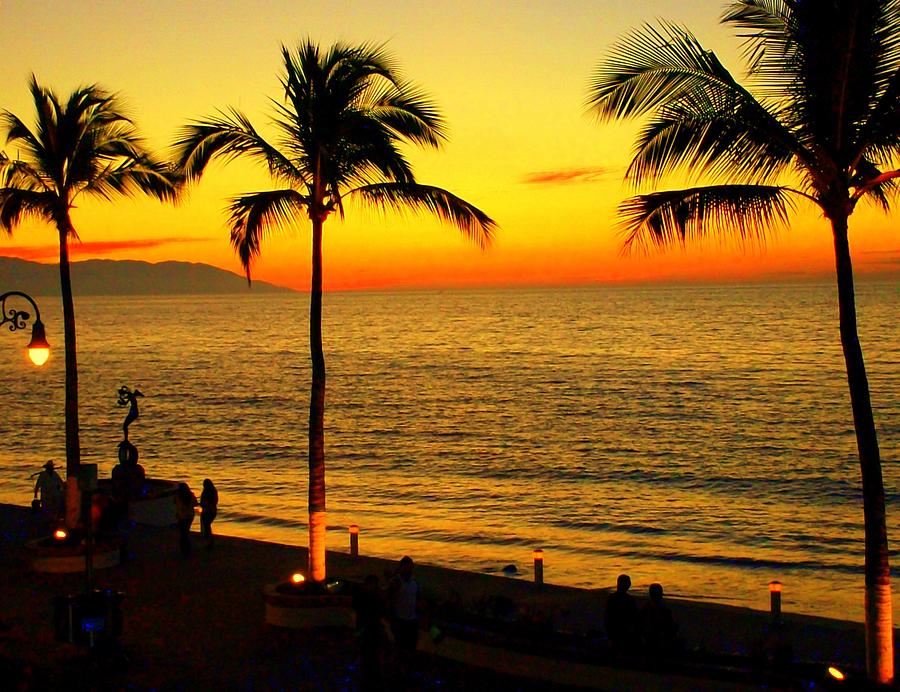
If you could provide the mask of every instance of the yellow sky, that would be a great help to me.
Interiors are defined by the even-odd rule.
[[[642,22],[661,16],[687,25],[738,74],[742,74],[738,42],[716,23],[724,4],[716,0],[673,3],[645,0],[489,1],[402,0],[334,3],[276,0],[260,3],[243,0],[47,0],[0,0],[0,44],[5,48],[0,81],[0,105],[32,123],[27,83],[31,72],[62,95],[83,83],[97,83],[122,95],[152,146],[164,149],[185,121],[213,114],[217,108],[238,106],[260,127],[268,121],[268,97],[277,95],[281,46],[308,36],[324,46],[334,41],[386,42],[408,78],[425,88],[443,110],[452,139],[441,152],[410,152],[420,182],[442,186],[482,208],[502,225],[494,246],[484,253],[469,245],[454,231],[424,217],[387,217],[351,206],[346,220],[330,219],[325,228],[325,284],[330,289],[393,286],[552,284],[668,280],[723,280],[831,271],[831,238],[825,222],[810,208],[795,216],[791,229],[769,240],[764,252],[710,242],[703,248],[621,257],[614,209],[632,190],[622,182],[635,125],[598,126],[583,110],[590,74],[612,41]],[[230,246],[222,210],[229,195],[270,187],[265,175],[248,166],[214,167],[177,209],[149,201],[83,202],[73,215],[83,245],[73,247],[75,259],[98,257],[205,262],[241,272]],[[861,208],[851,222],[852,244],[858,273],[898,267],[900,249],[892,218]],[[309,233],[305,229],[271,236],[253,277],[305,289],[309,274]],[[0,238],[0,253],[55,261],[54,232],[46,226],[27,224],[11,238]]]

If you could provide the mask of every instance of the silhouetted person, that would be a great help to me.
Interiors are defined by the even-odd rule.
[[[389,591],[391,606],[391,626],[397,647],[401,650],[414,651],[417,646],[419,627],[419,613],[420,591],[418,583],[413,576],[414,564],[412,558],[405,556],[400,561],[398,568],[389,585]]]
[[[636,601],[628,592],[631,586],[631,578],[625,574],[621,574],[617,579],[616,591],[608,596],[604,614],[604,623],[607,635],[615,648],[621,651],[630,652],[634,651],[639,641],[639,614]]]
[[[218,498],[218,493],[212,481],[208,478],[203,481],[203,489],[200,497],[201,517],[200,515],[201,535],[205,540],[206,547],[210,550],[213,546],[213,536],[211,525],[217,514]]]
[[[362,688],[368,690],[382,689],[382,661],[385,637],[384,620],[386,616],[386,608],[379,589],[378,577],[371,573],[365,579],[361,590],[354,595],[353,606],[356,613],[357,634],[360,648]]]
[[[178,484],[178,488],[176,494],[176,510],[177,524],[179,536],[179,548],[182,555],[187,557],[191,552],[191,547],[190,528],[194,518],[194,508],[198,503],[196,497],[187,484],[182,482]]]
[[[40,498],[41,510],[50,521],[56,521],[62,515],[63,507],[64,488],[62,479],[56,471],[54,462],[50,460],[44,464],[44,470],[38,473],[34,488],[34,500]]]
[[[421,596],[419,584],[413,576],[414,564],[410,556],[404,556],[400,561],[397,569],[388,585],[390,624],[396,652],[396,674],[402,679],[409,675],[418,642]]]
[[[647,651],[653,656],[658,656],[673,653],[676,647],[677,626],[670,611],[663,601],[663,587],[658,583],[652,583],[649,588],[649,599],[641,610],[641,631]]]

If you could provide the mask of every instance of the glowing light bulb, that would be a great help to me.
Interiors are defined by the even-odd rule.
[[[48,360],[50,351],[50,346],[46,339],[44,325],[39,319],[34,322],[32,329],[32,337],[27,347],[29,356],[32,362],[37,366],[41,366]]]
[[[45,364],[49,358],[50,350],[49,348],[28,348],[28,354],[30,359],[34,365],[41,366]]]
[[[62,529],[57,529],[54,533],[54,537],[58,540],[62,540],[66,539],[68,534],[67,534],[66,530]]]
[[[840,681],[845,680],[845,675],[842,671],[837,668],[833,666],[829,666],[827,670],[828,674],[834,679]]]
[[[305,576],[301,573],[297,572],[292,575],[291,578],[292,583],[296,584],[300,584],[305,582]]]

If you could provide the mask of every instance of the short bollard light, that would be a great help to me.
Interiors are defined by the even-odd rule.
[[[348,526],[349,533],[350,553],[353,558],[358,557],[359,553],[359,526],[355,524],[352,524]]]
[[[781,624],[782,584],[780,581],[774,580],[769,583],[770,601],[770,607],[772,619],[772,623],[777,625]]]
[[[537,586],[542,586],[544,581],[544,551],[541,549],[537,549],[533,551],[534,571],[534,581]]]

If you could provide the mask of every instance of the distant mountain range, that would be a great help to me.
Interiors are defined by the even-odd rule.
[[[164,295],[187,294],[225,294],[251,291],[266,293],[292,291],[290,289],[259,281],[253,281],[252,288],[248,288],[246,277],[205,264],[170,261],[155,263],[127,260],[85,260],[71,263],[73,294],[78,295]],[[58,295],[60,291],[58,264],[45,264],[7,257],[0,257],[0,293],[17,290],[36,295]]]

